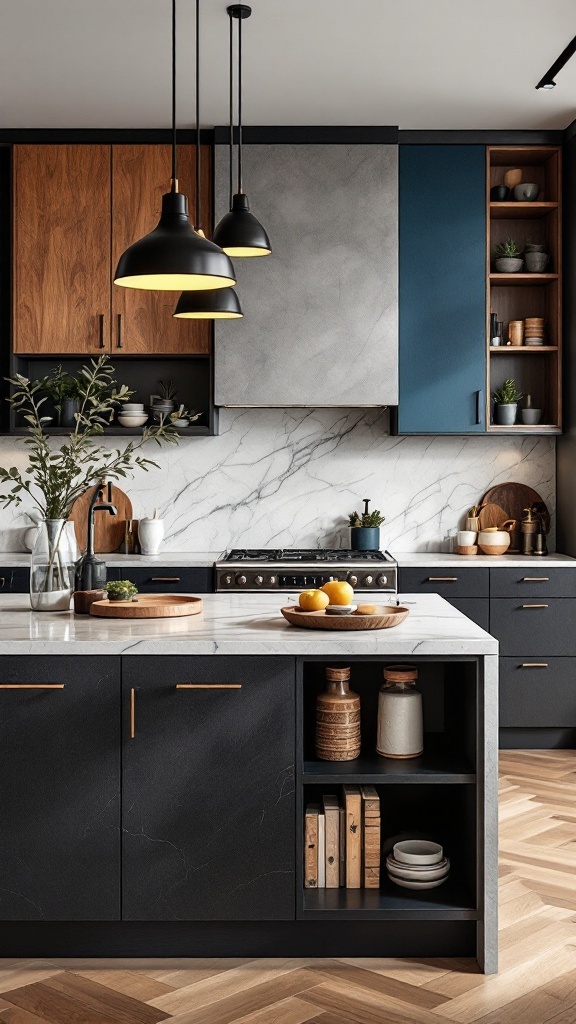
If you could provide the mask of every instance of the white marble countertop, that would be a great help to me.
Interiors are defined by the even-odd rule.
[[[537,566],[543,568],[547,565],[557,567],[576,567],[576,559],[560,553],[552,553],[546,556],[524,556],[519,554],[495,556],[482,554],[466,556],[444,552],[402,552],[392,551],[391,553],[401,567],[429,568],[442,567],[507,567],[512,568],[533,567]]]
[[[109,567],[137,567],[142,568],[158,566],[173,567],[211,567],[222,556],[222,550],[209,552],[161,552],[157,555],[129,555],[118,553],[105,553],[100,556]],[[0,552],[0,565],[11,568],[18,567],[30,567],[30,552]]]
[[[0,654],[83,655],[127,654],[269,654],[346,656],[372,654],[399,657],[417,655],[497,655],[498,642],[438,595],[404,595],[400,602],[410,607],[411,614],[406,621],[391,629],[376,631],[311,631],[289,625],[279,613],[279,594],[204,594],[204,611],[199,615],[175,619],[117,620],[75,615],[71,612],[49,613],[31,612],[27,595],[5,595],[0,598]],[[294,603],[296,595],[283,594],[282,601],[286,604]]]

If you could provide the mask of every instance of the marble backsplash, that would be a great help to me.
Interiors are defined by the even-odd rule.
[[[379,409],[221,409],[219,437],[183,439],[178,447],[149,452],[161,467],[122,483],[131,496],[136,519],[157,511],[166,521],[165,551],[215,551],[234,546],[348,546],[347,513],[361,507],[366,496],[387,516],[381,535],[382,544],[393,551],[444,550],[449,531],[462,525],[463,515],[491,485],[510,480],[527,483],[539,492],[553,514],[555,509],[555,439],[546,437],[391,437],[388,433],[388,413]],[[22,550],[22,534],[29,521],[23,504],[19,509],[0,509],[0,551]],[[1,438],[0,459],[2,465],[23,467],[27,454],[20,438]],[[554,514],[550,548],[554,549]]]

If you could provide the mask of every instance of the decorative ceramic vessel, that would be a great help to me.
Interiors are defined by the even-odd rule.
[[[74,427],[76,424],[75,414],[79,412],[79,401],[76,399],[63,399],[59,419],[59,425],[63,427]]]
[[[30,601],[32,609],[36,611],[69,611],[74,583],[76,553],[72,545],[66,519],[42,520],[39,525],[38,532],[31,556],[30,587]]]
[[[379,527],[372,528],[366,527],[351,527],[351,545],[352,549],[358,551],[379,550],[380,546],[380,531]]]
[[[517,403],[502,403],[495,406],[495,419],[497,425],[509,426],[515,424],[517,412]]]
[[[510,534],[504,530],[488,530],[479,532],[478,539],[478,546],[484,554],[493,555],[500,555],[505,553],[510,545]]]
[[[540,191],[539,185],[535,183],[524,183],[517,184],[514,188],[514,196],[516,201],[525,202],[531,202],[536,200]]]
[[[144,413],[142,414],[120,414],[118,417],[118,422],[125,427],[139,427],[145,425],[148,419],[148,415]]]
[[[316,725],[315,742],[317,759],[329,761],[349,761],[357,758],[361,752],[360,697],[349,688],[350,678],[350,667],[326,667],[326,689],[316,698]]]
[[[500,273],[516,273],[520,271],[523,265],[523,259],[518,257],[503,257],[505,256],[496,258],[495,263],[496,271]]]
[[[542,273],[544,272],[549,260],[548,254],[541,252],[525,252],[524,257],[527,271],[533,273]]]
[[[506,185],[501,184],[493,186],[490,190],[490,200],[493,202],[503,202],[509,199],[510,193],[510,188]]]
[[[442,861],[444,854],[443,848],[440,844],[426,840],[403,840],[394,844],[393,849],[393,855],[396,860],[405,864],[425,866],[435,865]]]
[[[521,410],[522,423],[526,425],[537,425],[540,421],[542,413],[542,409],[532,408],[525,408]]]
[[[407,759],[419,756],[423,750],[423,727],[422,694],[414,687],[419,673],[415,666],[405,665],[394,665],[383,669],[384,683],[380,689],[378,704],[377,743],[376,749],[379,755],[390,758]]]
[[[139,521],[138,536],[142,554],[153,555],[159,552],[165,533],[163,519],[145,517]]]

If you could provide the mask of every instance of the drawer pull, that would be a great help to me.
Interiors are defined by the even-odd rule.
[[[0,577],[0,587],[4,588],[6,580],[5,577]]]
[[[550,578],[548,577],[524,577],[523,579],[522,577],[522,582],[546,582],[550,580]]]
[[[550,606],[547,604],[544,603],[540,604],[523,604],[522,607],[524,609],[532,609],[547,608]]]
[[[131,688],[130,693],[130,738],[133,739],[135,738],[135,688]]]
[[[549,663],[522,663],[520,667],[523,668],[547,668]]]
[[[176,690],[205,689],[241,689],[243,684],[176,684]]]
[[[181,577],[152,577],[151,580],[153,582],[179,582]]]
[[[0,684],[0,689],[36,689],[49,690],[64,689],[65,684]]]
[[[428,582],[432,582],[443,581],[450,582],[457,581],[459,577],[428,577]]]

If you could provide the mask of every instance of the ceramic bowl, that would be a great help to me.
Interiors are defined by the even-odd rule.
[[[424,891],[438,887],[443,884],[449,876],[445,875],[443,878],[432,881],[420,882],[405,880],[391,875],[387,875],[393,883],[404,888],[419,891]]]
[[[435,865],[443,859],[443,847],[435,842],[423,840],[408,840],[396,843],[393,848],[393,855],[395,860],[405,864],[424,865]]]
[[[186,418],[177,418],[170,420],[171,425],[177,428],[184,428],[189,426],[190,421]]]
[[[481,531],[478,536],[478,545],[481,551],[485,554],[499,555],[504,553],[510,545],[510,534],[506,531],[500,529],[495,531]]]
[[[127,414],[142,414],[144,411],[144,403],[123,403],[122,408],[123,412]]]
[[[437,866],[420,866],[406,865],[396,861],[392,858],[388,858],[386,862],[388,874],[395,879],[398,878],[408,881],[413,881],[419,883],[443,879],[449,874],[450,868],[450,863],[446,858]]]
[[[125,427],[138,427],[144,425],[148,419],[148,415],[144,413],[143,414],[133,415],[119,415],[118,420],[121,425]]]
[[[526,252],[524,256],[527,272],[540,273],[544,272],[549,260],[549,256],[542,252]]]
[[[526,425],[537,425],[540,421],[542,413],[542,409],[533,408],[521,409],[522,422]]]
[[[520,271],[524,262],[522,258],[510,257],[497,257],[495,263],[496,271],[500,273],[516,273]]]
[[[522,202],[535,201],[539,194],[540,189],[537,183],[520,183],[514,187],[514,196],[516,200]]]

